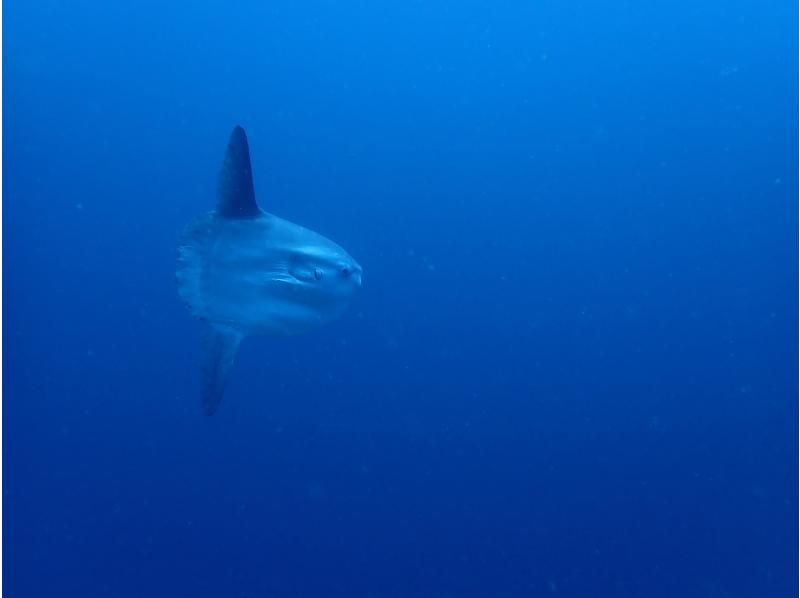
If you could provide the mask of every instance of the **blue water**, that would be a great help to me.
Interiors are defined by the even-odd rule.
[[[797,507],[797,6],[792,1],[443,1],[373,0],[137,2],[6,0],[4,16],[3,207],[3,587],[9,597],[584,597],[697,598],[797,596]],[[200,405],[202,327],[179,302],[174,277],[177,242],[185,225],[213,206],[217,173],[230,130],[238,122],[249,134],[258,200],[265,210],[316,230],[344,246],[364,267],[364,285],[343,318],[306,336],[246,340],[219,413],[205,418]]]

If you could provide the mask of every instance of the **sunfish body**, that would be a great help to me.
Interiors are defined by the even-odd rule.
[[[343,312],[361,282],[361,267],[343,248],[317,233],[262,211],[256,204],[247,139],[244,130],[237,126],[232,132],[220,174],[216,210],[198,219],[187,230],[180,245],[177,272],[179,294],[195,316],[207,322],[209,330],[204,367],[203,405],[205,413],[213,414],[221,401],[229,373],[242,339],[249,335],[299,333],[336,318]]]

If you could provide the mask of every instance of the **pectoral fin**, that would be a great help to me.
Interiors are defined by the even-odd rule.
[[[203,367],[203,407],[205,415],[213,415],[216,411],[223,396],[229,374],[231,370],[240,344],[243,337],[241,333],[230,329],[213,326],[208,329]]]

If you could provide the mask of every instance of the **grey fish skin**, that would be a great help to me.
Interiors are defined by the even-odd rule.
[[[262,211],[255,202],[247,140],[243,129],[237,126],[232,133],[220,175],[217,209],[199,218],[188,227],[180,244],[177,271],[178,292],[193,314],[207,323],[208,331],[203,369],[203,405],[206,414],[214,414],[221,400],[241,339],[251,335],[283,335],[301,333],[332,320],[341,315],[361,283],[362,268],[341,246],[315,232]]]

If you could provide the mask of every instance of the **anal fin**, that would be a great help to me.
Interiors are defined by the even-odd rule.
[[[205,415],[214,415],[222,399],[230,372],[232,368],[243,335],[235,330],[211,326],[207,332],[203,371],[203,407]]]

